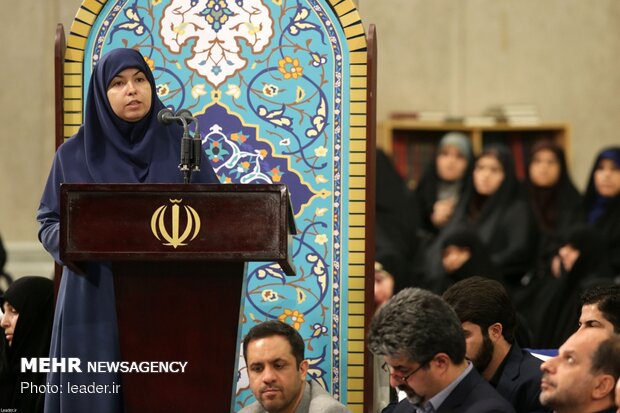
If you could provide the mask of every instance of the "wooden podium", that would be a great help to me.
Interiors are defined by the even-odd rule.
[[[247,261],[277,261],[287,275],[295,275],[291,257],[291,243],[295,228],[288,191],[285,185],[123,184],[66,184],[61,186],[61,260],[77,272],[85,262],[110,262],[113,268],[121,352],[124,361],[134,362],[188,361],[185,373],[124,373],[121,379],[126,413],[154,411],[202,412],[224,413],[230,411],[236,376],[235,366],[243,279]]]

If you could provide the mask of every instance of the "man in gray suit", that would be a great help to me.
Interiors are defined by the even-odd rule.
[[[337,401],[316,382],[306,379],[309,363],[304,357],[304,341],[297,331],[289,325],[278,321],[267,321],[252,328],[243,340],[243,349],[249,377],[250,387],[257,401],[242,409],[239,413],[346,413],[350,411]]]

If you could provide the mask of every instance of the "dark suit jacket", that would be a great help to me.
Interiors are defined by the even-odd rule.
[[[517,413],[550,412],[550,409],[544,407],[540,404],[539,397],[542,374],[540,367],[543,361],[533,356],[529,352],[522,350],[515,342],[507,355],[507,360],[500,378],[495,389],[513,405]]]
[[[436,411],[436,413],[514,413],[512,406],[474,369],[472,369],[468,375],[459,383]],[[412,413],[415,411],[413,406],[406,398],[399,403],[387,406],[382,413]]]

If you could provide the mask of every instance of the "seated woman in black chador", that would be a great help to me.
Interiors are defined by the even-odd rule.
[[[611,266],[615,276],[620,275],[620,147],[611,147],[601,151],[595,160],[584,198],[584,206],[586,222],[594,228],[601,232],[605,238],[609,248]]]
[[[535,342],[537,347],[544,348],[557,348],[576,330],[581,308],[580,303],[580,296],[586,289],[598,285],[606,285],[612,282],[612,271],[609,259],[609,252],[603,233],[593,228],[582,224],[576,226],[569,231],[557,252],[560,265],[559,272],[556,277],[547,277],[545,283],[540,283],[537,295],[530,300],[530,307],[536,307],[537,317],[529,320],[535,333]]]
[[[29,276],[18,278],[7,290],[0,300],[4,314],[0,323],[3,333],[0,339],[0,406],[8,411],[27,412],[32,413],[43,412],[44,396],[43,392],[34,391],[32,386],[40,386],[46,384],[46,373],[27,371],[21,371],[21,359],[48,357],[53,317],[53,281],[42,277]],[[23,382],[29,386],[25,391],[21,387]]]
[[[463,193],[468,173],[472,163],[472,153],[471,144],[466,135],[460,132],[450,132],[443,136],[438,145],[434,161],[425,171],[415,191],[417,207],[421,229],[426,233],[428,237],[432,238],[443,228],[448,224]]]
[[[0,295],[4,292],[13,281],[12,277],[5,271],[5,267],[7,259],[7,254],[2,241],[2,239],[0,236]]]
[[[500,274],[498,269],[491,261],[487,249],[478,236],[473,230],[465,228],[460,228],[450,232],[443,240],[442,245],[442,265],[447,277],[443,277],[444,283],[440,289],[445,289],[454,283],[473,276],[480,276],[493,279],[500,280]]]
[[[582,198],[572,181],[569,175],[564,152],[555,142],[545,140],[539,142],[532,146],[529,163],[526,172],[525,184],[530,205],[534,213],[540,234],[539,247],[536,266],[534,275],[541,277],[548,275],[551,270],[551,262],[553,257],[560,245],[560,241],[568,229],[578,221],[581,214]]]
[[[377,304],[383,303],[395,293],[406,287],[412,286],[416,283],[412,277],[411,262],[417,248],[416,232],[419,226],[413,200],[413,194],[407,187],[384,152],[378,150],[376,160],[376,220],[375,243],[375,296]]]
[[[450,224],[444,231],[445,235],[440,235],[441,239],[456,228],[465,227],[473,230],[482,241],[489,253],[491,261],[498,269],[507,288],[516,285],[520,279],[531,267],[534,261],[537,235],[535,222],[520,183],[517,179],[511,154],[508,149],[502,146],[488,146],[476,159],[471,177],[471,182],[468,186]]]

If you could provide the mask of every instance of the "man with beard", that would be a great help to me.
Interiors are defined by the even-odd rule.
[[[401,291],[379,309],[371,321],[368,337],[368,346],[371,352],[377,356],[383,356],[384,370],[390,374],[390,385],[406,393],[407,397],[399,403],[391,403],[383,412],[400,413],[412,413],[429,412],[442,413],[457,412],[461,413],[514,412],[513,407],[497,393],[479,374],[465,358],[465,338],[458,318],[449,305],[437,295],[425,290],[414,288],[409,288]]]
[[[448,289],[442,297],[451,305],[460,319],[466,342],[466,357],[471,360],[478,371],[502,396],[512,404],[517,413],[548,412],[549,410],[541,406],[539,399],[541,374],[540,367],[542,361],[521,349],[515,339],[516,313],[504,287],[497,281],[476,276],[459,281]]]
[[[299,333],[290,325],[277,321],[268,321],[253,327],[243,340],[243,348],[248,374],[251,389],[257,401],[242,409],[239,413],[351,413],[348,409],[334,399],[316,382],[312,380],[306,381],[309,364],[304,358],[305,343]]]
[[[602,328],[588,328],[574,333],[560,348],[558,356],[552,358],[544,362],[541,367],[543,373],[540,398],[542,404],[552,409],[557,413],[579,413],[583,412],[612,413],[616,411],[614,405],[614,387],[620,372],[616,361],[620,359],[620,347],[613,341],[618,339]]]

